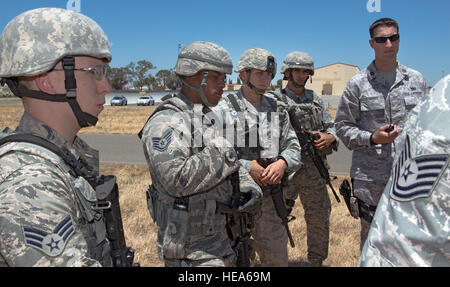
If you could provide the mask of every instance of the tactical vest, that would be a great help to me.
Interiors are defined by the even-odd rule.
[[[315,99],[312,90],[305,89],[305,96],[310,94],[314,101],[299,103],[288,97],[285,90],[283,88],[281,96],[276,96],[281,100],[290,108],[294,108],[297,118],[300,119],[302,128],[303,129],[310,132],[315,131],[322,131],[326,130],[323,121],[323,110],[320,102]]]
[[[260,152],[262,148],[260,144],[259,123],[259,117],[257,121],[256,131],[253,133],[250,130],[247,119],[237,118],[236,117],[236,121],[244,121],[245,145],[244,147],[239,147],[236,142],[238,136],[236,132],[234,137],[235,141],[234,146],[240,160],[241,159],[252,160],[260,157]],[[269,103],[272,109],[272,111],[277,113],[279,117],[279,126],[280,132],[282,129],[282,124],[285,116],[284,111],[286,108],[283,103],[274,99],[270,97],[265,96],[265,98]],[[234,112],[238,112],[238,115],[242,115],[242,112],[246,110],[245,102],[239,101],[237,95],[229,94],[225,99],[230,109]],[[256,134],[256,146],[250,146],[249,143],[249,138],[248,138],[250,134]]]
[[[30,137],[38,138],[38,142],[30,143],[36,139],[26,140],[23,138],[23,134],[15,134],[5,129],[0,134],[0,158],[3,156],[12,152],[24,153],[38,158],[37,162],[42,161],[55,167],[67,187],[70,187],[72,193],[74,194],[81,217],[74,219],[77,223],[87,243],[89,257],[94,259],[104,266],[112,266],[109,242],[106,237],[106,230],[102,208],[98,206],[99,201],[91,179],[87,179],[80,175],[74,166],[78,163],[75,157],[63,159],[60,149],[53,144],[41,138],[34,136]],[[11,139],[11,135],[18,138]]]
[[[186,244],[221,232],[225,229],[226,223],[225,215],[216,213],[217,206],[215,192],[204,191],[187,197],[175,197],[171,195],[161,187],[157,179],[152,178],[152,182],[147,191],[147,206],[153,221],[157,224],[159,229],[158,238],[158,245],[162,252],[165,259],[180,259],[185,258],[187,250]],[[186,104],[182,100],[177,97],[165,98],[165,101],[152,113],[143,129],[137,134],[141,138],[145,127],[152,117],[162,110],[172,110],[178,112],[185,111],[178,106]],[[224,182],[213,188],[218,188],[223,184],[229,192],[229,197],[231,201],[232,188],[231,183],[228,179],[225,184]],[[200,152],[204,147],[192,147],[192,154]],[[149,158],[147,151],[144,149],[145,157]],[[194,130],[191,121],[191,131],[193,134]],[[191,140],[195,136],[191,133]]]

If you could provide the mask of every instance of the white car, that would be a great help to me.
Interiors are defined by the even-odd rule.
[[[143,96],[138,99],[137,104],[138,106],[143,105],[144,105],[148,106],[153,105],[155,104],[154,99],[150,96]]]
[[[111,103],[111,106],[119,105],[121,106],[125,105],[125,106],[127,105],[127,101],[126,97],[122,96],[114,96],[111,100],[110,105]]]

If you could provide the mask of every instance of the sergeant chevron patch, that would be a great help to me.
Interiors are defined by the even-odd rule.
[[[409,135],[407,135],[405,141],[405,148],[393,171],[393,185],[392,183],[390,194],[393,199],[400,201],[410,201],[419,198],[430,196],[438,180],[442,175],[448,163],[449,158],[448,154],[437,154],[421,155],[415,158],[411,158],[411,145]]]
[[[161,152],[166,150],[170,143],[172,142],[173,138],[173,129],[169,129],[162,134],[164,135],[160,138],[158,137],[154,137],[152,138],[153,146],[154,149]]]
[[[52,257],[56,257],[62,253],[69,238],[74,232],[74,228],[72,220],[70,216],[68,216],[60,223],[58,225],[51,234],[45,232],[38,229],[27,227],[23,227],[24,236],[26,245],[36,248],[39,250]]]

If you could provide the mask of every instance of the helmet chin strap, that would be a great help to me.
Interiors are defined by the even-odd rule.
[[[292,75],[292,73],[293,72],[289,71],[289,81],[297,88],[304,88],[309,77],[305,79],[304,83],[302,84],[297,83],[294,79]]]
[[[204,88],[206,88],[207,84],[206,80],[207,80],[208,75],[208,71],[203,71],[202,76],[202,80],[199,88],[197,88],[193,86],[188,83],[182,78],[180,76],[181,82],[182,80],[183,85],[185,85],[196,92],[199,93],[202,101],[207,107],[213,107],[214,105],[209,102],[204,92]]]
[[[39,91],[30,90],[24,86],[18,83],[18,79],[14,78],[2,79],[2,84],[6,83],[13,93],[20,98],[25,97],[33,98],[47,101],[58,102],[68,102],[76,118],[78,123],[81,128],[91,126],[95,126],[98,120],[95,116],[82,111],[76,99],[76,80],[74,75],[75,63],[75,59],[72,57],[66,57],[62,59],[62,63],[65,74],[65,86],[67,93],[65,94],[49,94]]]
[[[79,125],[81,128],[91,126],[95,126],[98,120],[98,118],[88,113],[82,111],[80,106],[76,99],[76,87],[77,89],[76,81],[74,73],[75,65],[75,59],[73,56],[69,56],[62,59],[62,64],[65,75],[65,87],[67,92],[66,95],[66,99],[70,106],[77,120]]]
[[[246,85],[253,91],[257,94],[259,95],[263,95],[266,91],[266,89],[260,89],[256,87],[251,83],[249,79],[250,77],[250,70],[247,70],[246,72],[246,76],[243,82],[244,84],[245,85]]]

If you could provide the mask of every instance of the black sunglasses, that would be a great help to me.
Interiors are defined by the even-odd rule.
[[[377,43],[385,43],[389,38],[390,42],[394,42],[399,40],[400,36],[399,34],[396,34],[389,36],[373,37],[372,40],[373,40]]]

